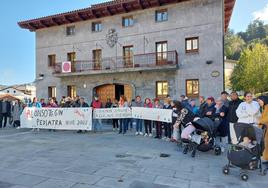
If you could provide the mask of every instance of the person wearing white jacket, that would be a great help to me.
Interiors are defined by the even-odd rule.
[[[260,116],[260,107],[258,103],[259,102],[253,101],[252,97],[252,93],[248,92],[246,92],[244,96],[245,98],[245,102],[240,103],[240,104],[237,109],[236,112],[238,118],[238,122],[243,123],[253,124],[257,124],[258,119]]]
[[[236,111],[236,114],[238,118],[238,121],[236,122],[242,123],[253,124],[257,125],[258,119],[260,116],[260,107],[258,103],[259,102],[253,101],[252,94],[253,93],[247,92],[244,94],[245,100],[245,102],[240,103]],[[237,144],[238,142],[235,132],[234,128],[234,124],[230,124],[230,128],[229,126],[230,132],[231,141],[233,144]]]

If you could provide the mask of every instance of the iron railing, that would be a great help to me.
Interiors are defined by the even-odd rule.
[[[167,51],[169,52],[151,53],[134,55],[129,57],[112,57],[93,60],[79,61],[75,61],[71,62],[71,73],[88,72],[96,71],[113,70],[131,69],[140,68],[148,68],[161,67],[175,65],[178,67],[178,55],[177,51]],[[56,63],[54,67],[54,74],[61,74],[62,72],[62,63]]]

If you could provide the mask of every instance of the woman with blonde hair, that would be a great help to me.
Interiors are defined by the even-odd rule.
[[[119,130],[119,134],[123,133],[122,134],[124,135],[126,133],[127,129],[127,120],[125,117],[124,119],[120,119],[119,123],[120,121]],[[128,104],[126,97],[123,95],[121,95],[119,101],[119,108],[125,108],[129,107]]]

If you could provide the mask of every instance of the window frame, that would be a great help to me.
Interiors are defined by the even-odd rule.
[[[49,54],[48,57],[48,67],[55,67],[56,63],[56,54]]]
[[[76,32],[76,28],[75,25],[70,25],[72,26],[66,26],[66,36],[70,37],[68,36],[74,36]]]
[[[75,85],[67,85],[67,96],[73,98],[77,96],[77,86]]]
[[[48,98],[56,97],[57,93],[56,90],[56,86],[48,86]],[[54,97],[53,95],[54,93]]]
[[[156,95],[155,96],[160,99],[162,99],[166,97],[168,94],[169,96],[169,82],[167,80],[164,80],[160,81],[156,81],[156,89],[155,87],[156,91]],[[163,94],[163,84],[166,83],[167,85],[167,94]],[[161,95],[158,95],[158,86],[159,82],[162,86],[162,88]]]
[[[199,37],[188,37],[190,38],[185,38],[185,52],[188,53],[198,53],[199,51]],[[197,40],[197,49],[193,49],[193,41],[196,40]],[[191,49],[187,49],[187,42],[190,41],[191,41]]]
[[[160,10],[156,10],[155,13],[155,22],[163,22],[168,21],[168,9],[158,9]],[[166,15],[166,19],[163,19],[163,12],[164,14],[166,11],[167,17]],[[161,16],[161,20],[158,20],[158,14],[161,13],[162,15]]]
[[[186,96],[189,98],[198,98],[200,95],[200,83],[199,79],[186,79],[185,82],[185,86]],[[196,94],[194,94],[194,90],[193,87],[194,89],[194,84],[193,84],[196,80],[198,84],[198,93]],[[188,89],[187,85],[188,87],[187,83],[190,82],[192,82],[192,89],[191,87],[192,92],[190,93],[189,94]]]
[[[122,26],[123,28],[132,27],[134,26],[134,19],[133,15],[128,16],[122,17]],[[128,21],[128,25],[125,25],[125,19],[128,19],[129,20],[132,19],[132,25],[131,23],[130,25],[131,22],[129,21]]]
[[[95,21],[97,22],[92,22],[91,27],[91,31],[95,33],[100,32],[103,30],[103,26],[102,21]],[[96,29],[96,25],[100,25],[101,27],[98,26],[97,28],[99,29],[100,27],[100,30],[94,30]]]

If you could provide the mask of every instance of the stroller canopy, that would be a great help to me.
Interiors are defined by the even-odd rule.
[[[235,125],[234,123],[234,128],[236,136],[236,137],[238,140],[238,142],[245,137],[248,137],[249,139],[257,141],[258,145],[259,144],[263,141],[263,130],[257,127],[252,124],[240,123],[236,123]]]
[[[205,118],[201,118],[196,121],[192,122],[192,124],[196,129],[200,129],[205,131],[209,131],[212,134],[216,132],[218,127],[215,123],[215,122],[210,119],[211,118],[203,117]]]

